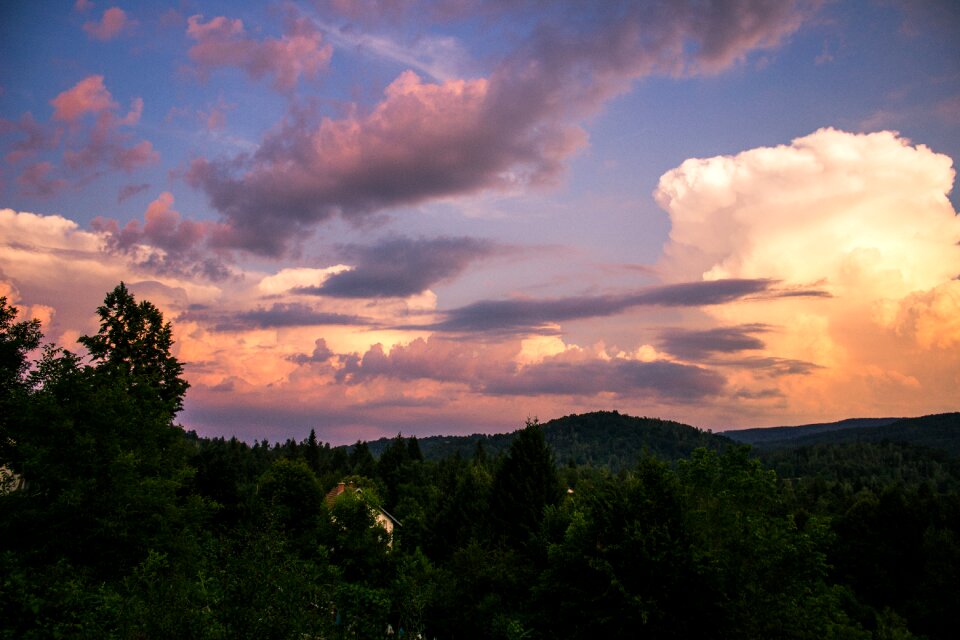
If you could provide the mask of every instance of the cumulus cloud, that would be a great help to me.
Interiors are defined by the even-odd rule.
[[[221,252],[210,251],[210,244],[215,245],[217,233],[221,230],[221,224],[185,219],[173,208],[174,196],[169,192],[162,192],[146,209],[143,222],[131,219],[122,228],[116,220],[99,216],[91,222],[92,229],[105,235],[109,247],[116,252],[126,254],[143,266],[149,266],[156,271],[198,276],[218,280],[228,277],[230,272],[226,264],[227,256]],[[134,193],[140,192],[141,188],[135,187]]]
[[[586,134],[577,123],[639,78],[655,73],[685,75],[718,72],[745,59],[753,51],[776,46],[800,27],[812,10],[810,3],[744,0],[705,11],[698,3],[601,3],[561,8],[485,78],[427,83],[412,71],[403,72],[386,88],[383,100],[370,112],[357,108],[341,119],[322,117],[308,109],[292,112],[280,128],[267,136],[255,154],[222,161],[199,159],[192,164],[187,179],[206,192],[212,204],[236,229],[235,243],[249,250],[278,256],[290,241],[335,214],[356,221],[376,211],[490,189],[504,190],[554,184],[563,176],[567,160],[586,145]],[[192,22],[198,34],[217,34],[212,60],[234,58],[243,24],[218,18],[216,23]]]
[[[171,292],[177,289],[188,292],[197,299],[207,299],[203,287],[188,280],[179,280],[132,267],[125,257],[113,255],[106,251],[103,237],[99,234],[81,229],[76,223],[60,216],[47,216],[4,209],[0,213],[0,281],[22,292],[26,304],[54,309],[51,325],[43,327],[47,337],[71,349],[77,348],[73,342],[78,335],[96,330],[94,310],[105,293],[123,279],[138,293],[148,291],[153,301],[168,311],[176,297]]]
[[[116,38],[124,32],[130,30],[137,24],[136,21],[128,17],[125,11],[117,7],[112,7],[104,11],[100,20],[96,22],[92,21],[84,23],[83,28],[90,38],[102,41],[107,41]]]
[[[53,119],[68,122],[75,122],[88,113],[97,114],[114,109],[118,106],[105,86],[103,75],[93,75],[85,78],[69,89],[56,96],[51,102],[54,108]]]
[[[811,305],[784,297],[759,304],[719,305],[704,310],[721,326],[767,325],[763,350],[757,357],[774,357],[775,368],[805,372],[802,380],[785,381],[779,389],[791,409],[803,415],[882,414],[884,405],[897,403],[901,412],[914,405],[921,411],[952,408],[948,387],[955,385],[960,363],[955,347],[960,337],[957,322],[960,258],[960,222],[948,198],[955,177],[951,159],[888,131],[863,134],[824,129],[784,145],[752,149],[733,156],[688,160],[662,177],[654,196],[671,217],[672,228],[658,271],[668,280],[747,278],[773,278],[788,284],[814,283],[832,295]],[[757,388],[748,376],[739,378],[744,389]],[[673,344],[668,334],[664,346]]]
[[[50,101],[54,108],[53,119],[69,124],[72,135],[63,156],[66,165],[77,172],[89,174],[104,166],[129,172],[158,160],[159,156],[149,141],[143,140],[130,145],[131,136],[120,129],[137,124],[142,114],[143,102],[139,97],[132,99],[129,111],[121,118],[117,112],[119,106],[105,85],[103,76],[92,74]],[[86,116],[94,116],[94,123],[88,129],[86,139],[82,136],[81,127]]]
[[[202,15],[191,15],[188,20],[187,35],[196,42],[188,51],[189,56],[203,75],[218,67],[238,67],[254,79],[272,77],[274,88],[281,91],[291,91],[302,77],[314,80],[328,67],[332,52],[332,46],[323,43],[322,34],[310,21],[293,13],[288,12],[284,25],[284,34],[279,38],[268,38],[259,41],[247,35],[242,20],[218,16],[204,23]]]
[[[391,238],[370,246],[348,246],[341,249],[345,261],[354,264],[352,268],[326,277],[322,285],[298,288],[297,292],[336,297],[352,298],[405,297],[418,294],[437,284],[451,279],[463,272],[470,263],[487,257],[503,249],[488,241],[468,237],[448,238],[429,239]]]

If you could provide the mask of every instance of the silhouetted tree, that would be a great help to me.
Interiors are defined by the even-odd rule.
[[[100,320],[100,331],[94,336],[81,336],[77,341],[86,347],[99,372],[119,380],[142,397],[156,396],[167,410],[171,418],[182,408],[182,401],[189,384],[182,376],[183,366],[171,353],[173,342],[171,325],[164,322],[161,312],[149,301],[137,302],[122,282],[105,297],[104,304],[97,309]]]

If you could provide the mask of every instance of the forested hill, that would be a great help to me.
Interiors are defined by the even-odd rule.
[[[899,442],[942,450],[953,456],[960,456],[960,413],[946,413],[913,418],[889,418],[850,420],[829,424],[753,429],[723,432],[723,435],[735,441],[751,445],[760,450],[769,450],[804,447],[820,444],[833,444],[863,442]]]
[[[606,467],[614,471],[633,467],[642,455],[647,454],[666,460],[674,460],[689,456],[692,451],[701,447],[718,451],[733,442],[729,439],[685,424],[652,418],[627,416],[616,411],[599,411],[577,415],[569,415],[542,424],[545,439],[554,453],[556,463]],[[465,436],[431,436],[419,440],[419,445],[426,460],[440,460],[457,453],[465,457],[473,456],[480,447],[485,455],[495,456],[508,449],[517,432],[493,435],[477,434]],[[367,444],[376,457],[389,446],[393,439],[381,439]]]

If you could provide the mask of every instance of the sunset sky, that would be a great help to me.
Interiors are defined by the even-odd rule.
[[[542,420],[604,408],[718,429],[960,411],[960,228],[954,161],[960,157],[960,6],[957,2],[752,0],[665,2],[334,0],[310,2],[45,2],[6,0],[0,8],[0,294],[42,323],[47,339],[77,352],[76,337],[97,331],[95,308],[120,280],[170,319],[190,388],[179,422],[203,435],[278,440],[316,435],[334,445],[385,436],[509,431],[535,416]]]

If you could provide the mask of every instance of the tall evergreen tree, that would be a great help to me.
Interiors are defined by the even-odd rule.
[[[525,428],[517,433],[506,456],[494,477],[491,495],[491,517],[497,530],[507,541],[523,544],[538,531],[543,518],[544,507],[558,503],[561,497],[561,489],[553,455],[545,441],[542,428],[536,420],[528,420]]]
[[[100,329],[96,335],[80,337],[78,341],[86,347],[99,372],[117,380],[146,397],[155,396],[163,403],[171,418],[182,409],[182,400],[190,384],[182,378],[183,366],[170,352],[173,344],[171,324],[164,323],[162,313],[149,301],[137,301],[122,282],[105,297],[104,304],[97,309],[100,320]]]

